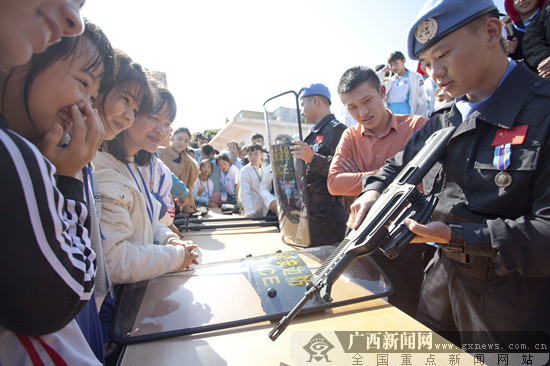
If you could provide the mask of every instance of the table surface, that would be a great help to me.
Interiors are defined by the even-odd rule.
[[[376,334],[380,337],[392,332],[419,332],[431,333],[426,327],[382,299],[368,301],[308,314],[299,315],[274,343],[267,335],[276,323],[266,322],[235,328],[126,346],[125,351],[120,360],[121,365],[316,365],[357,365],[376,364],[380,357],[389,357],[389,364],[402,364],[403,351],[393,354],[383,351],[366,351],[358,355],[344,352],[334,331],[344,331]],[[280,234],[275,227],[235,228],[186,232],[185,237],[199,246],[201,264],[242,258],[250,254],[256,256],[273,253],[278,250],[287,251],[296,249],[282,243]],[[308,362],[310,356],[304,348],[318,333],[333,345],[338,345],[337,349],[326,352],[329,362],[324,359],[318,362]],[[411,352],[411,365],[420,364],[428,364],[433,359],[433,365],[449,365],[449,353],[437,353],[434,349],[420,353]],[[474,365],[472,356],[453,349],[453,354],[458,353],[461,361],[460,365]],[[210,212],[207,217],[221,217],[220,213]],[[365,357],[359,361],[351,357]]]

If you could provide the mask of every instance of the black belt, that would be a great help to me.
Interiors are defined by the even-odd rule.
[[[464,253],[453,251],[446,250],[441,247],[441,251],[443,255],[452,260],[460,263],[467,266],[470,270],[470,275],[475,278],[482,280],[486,280],[489,269],[494,267],[492,260],[488,257],[472,255]]]
[[[340,197],[328,195],[314,194],[310,194],[309,197],[309,201],[312,203],[324,203],[337,202],[339,198]]]

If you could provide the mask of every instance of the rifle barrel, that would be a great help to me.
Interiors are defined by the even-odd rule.
[[[287,315],[282,318],[269,334],[269,338],[273,341],[277,339],[288,326],[291,322],[298,314],[301,310],[313,297],[316,294],[317,290],[314,286],[307,291],[302,299]]]

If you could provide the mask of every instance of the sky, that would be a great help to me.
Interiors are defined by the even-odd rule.
[[[81,11],[84,16],[102,28],[114,47],[121,49],[146,68],[167,73],[168,87],[175,97],[178,105],[178,113],[172,127],[187,127],[193,132],[222,127],[241,110],[263,111],[263,104],[268,98],[288,90],[298,91],[301,87],[319,82],[328,86],[332,96],[332,111],[342,121],[344,112],[336,92],[339,78],[347,68],[359,65],[373,67],[386,62],[390,53],[399,50],[407,56],[407,35],[409,26],[426,0],[393,0],[383,1],[361,0],[211,0],[207,1],[171,0],[88,0]],[[504,0],[494,0],[497,7],[504,13]],[[416,70],[417,61],[406,61],[406,67]]]

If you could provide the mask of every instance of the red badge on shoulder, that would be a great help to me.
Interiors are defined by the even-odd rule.
[[[315,140],[314,143],[322,143],[324,136],[320,135],[318,135]]]
[[[515,145],[519,145],[523,143],[528,129],[528,125],[523,125],[521,126],[517,126],[510,129],[497,129],[496,133],[491,146],[496,146],[508,144]]]

